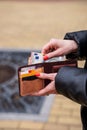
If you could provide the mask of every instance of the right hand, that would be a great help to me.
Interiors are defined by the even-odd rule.
[[[53,58],[51,57],[63,56],[72,52],[76,51],[78,47],[77,43],[73,40],[67,40],[55,39],[51,39],[42,49],[42,53],[48,57],[48,59]]]
[[[55,86],[55,78],[57,73],[48,73],[50,74],[44,73],[40,73],[40,75],[39,76],[35,75],[39,78],[42,79],[49,79],[51,82],[46,86],[42,89],[37,92],[31,93],[28,95],[35,96],[46,96],[50,94],[58,94],[56,89]]]

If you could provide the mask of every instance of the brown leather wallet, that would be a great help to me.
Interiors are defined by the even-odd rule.
[[[70,60],[61,61],[53,62],[49,62],[34,64],[20,67],[18,70],[19,87],[19,94],[22,96],[26,96],[30,94],[30,93],[37,92],[42,89],[49,83],[50,83],[50,80],[46,79],[47,80],[40,79],[36,76],[34,75],[41,72],[50,73],[54,73],[58,72],[59,69],[64,66],[72,66],[77,67],[77,60],[75,59],[68,59]]]

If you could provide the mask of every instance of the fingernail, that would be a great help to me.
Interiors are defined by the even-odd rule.
[[[40,73],[36,73],[35,76],[40,76]]]
[[[45,55],[43,58],[45,59],[43,60],[47,60],[48,58],[49,57]]]

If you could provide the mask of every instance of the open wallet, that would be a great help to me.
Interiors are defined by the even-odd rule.
[[[31,93],[37,92],[42,89],[48,84],[52,81],[49,81],[51,80],[45,79],[46,80],[38,78],[36,75],[38,73],[57,73],[60,68],[64,66],[72,66],[77,67],[77,60],[75,59],[67,59],[64,57],[59,57],[53,58],[49,60],[44,61],[42,57],[44,56],[40,55],[40,53],[34,53],[32,57],[31,55],[32,62],[31,64],[29,63],[28,65],[19,67],[18,72],[19,88],[19,92],[20,96],[26,96],[30,94]],[[37,54],[39,55],[34,55]],[[38,57],[40,58],[37,58]]]

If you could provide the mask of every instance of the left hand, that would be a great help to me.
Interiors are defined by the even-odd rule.
[[[46,87],[37,92],[29,94],[32,96],[46,96],[50,94],[57,94],[57,92],[55,88],[55,79],[56,73],[49,73],[51,74],[44,73],[40,73],[40,76],[37,77],[43,79],[47,79],[51,80],[51,84],[50,82],[47,86],[44,86]]]

